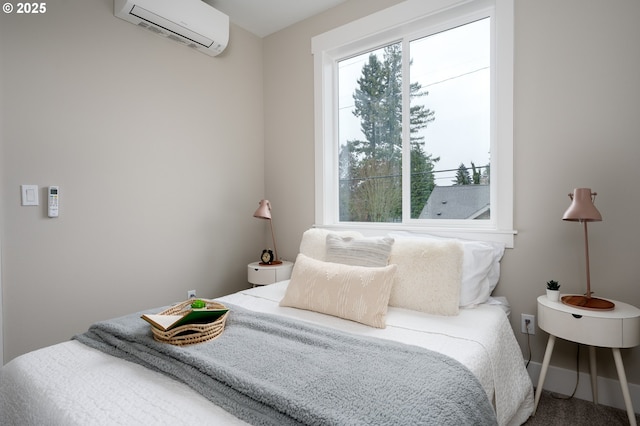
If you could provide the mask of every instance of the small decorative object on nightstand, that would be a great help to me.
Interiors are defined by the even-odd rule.
[[[260,264],[263,265],[273,265],[274,260],[275,260],[273,252],[271,249],[264,249],[262,252],[261,256],[261,260]]]
[[[560,293],[559,291],[560,285],[557,281],[553,280],[551,280],[547,282],[546,294],[548,299],[555,302],[558,302],[560,298]]]
[[[255,262],[248,264],[248,282],[254,286],[272,284],[276,282],[286,280],[290,278],[293,267],[293,262],[287,261],[283,261],[279,264],[273,265],[265,265],[260,262]]]
[[[537,298],[538,308],[538,324],[541,329],[549,333],[549,337],[536,390],[534,414],[539,401],[552,353],[554,348],[556,337],[581,344],[589,345],[589,351],[591,382],[593,400],[597,405],[597,385],[596,354],[595,347],[611,348],[613,355],[628,416],[631,425],[636,425],[636,419],[631,400],[622,358],[620,352],[620,348],[630,348],[640,345],[640,309],[634,306],[616,301],[609,301],[615,305],[615,309],[609,310],[586,310],[566,304],[552,302],[545,295]]]

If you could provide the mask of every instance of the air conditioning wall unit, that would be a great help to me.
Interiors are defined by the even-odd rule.
[[[114,12],[115,16],[144,28],[156,34],[173,40],[211,56],[217,56],[226,48],[229,38],[229,17],[201,0],[114,0]]]

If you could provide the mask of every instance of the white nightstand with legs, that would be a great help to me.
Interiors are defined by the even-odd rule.
[[[595,347],[611,348],[613,355],[629,420],[631,425],[636,425],[635,413],[632,404],[620,349],[634,347],[640,344],[640,310],[634,306],[616,301],[614,310],[605,311],[597,311],[576,308],[562,303],[551,301],[545,295],[538,297],[538,324],[541,329],[549,333],[549,337],[535,394],[535,403],[534,414],[539,402],[545,378],[555,343],[556,337],[589,346],[589,352],[591,383],[593,396],[593,402],[597,404],[597,383],[596,354]]]

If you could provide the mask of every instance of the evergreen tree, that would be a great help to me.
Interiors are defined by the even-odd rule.
[[[481,174],[479,170],[476,167],[474,163],[475,162],[471,162],[472,170],[472,176],[473,184],[475,185],[480,184],[481,180]]]
[[[456,185],[470,185],[472,182],[471,176],[467,168],[464,164],[465,163],[461,163],[458,168],[456,175],[456,179],[452,181]]]
[[[374,54],[370,54],[363,68],[361,77],[357,80],[358,86],[353,95],[355,105],[353,114],[360,119],[361,130],[366,140],[349,140],[340,152],[340,219],[344,221],[384,222],[401,220],[402,214],[402,79],[401,69],[402,59],[401,44],[394,44],[384,48],[382,61]],[[410,108],[411,160],[411,217],[418,217],[435,184],[432,167],[440,158],[434,159],[424,151],[424,137],[417,137],[417,132],[434,120],[434,112],[421,105],[415,105]],[[410,88],[410,97],[426,96],[429,92],[423,91],[419,83],[411,83]]]
[[[415,219],[419,217],[433,189],[436,185],[433,171],[435,163],[439,161],[440,157],[433,158],[425,153],[422,145],[416,144],[411,150],[411,218]]]

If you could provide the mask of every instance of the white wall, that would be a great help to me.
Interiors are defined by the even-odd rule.
[[[5,362],[24,352],[71,338],[96,321],[185,299],[188,289],[195,289],[203,297],[217,296],[247,287],[245,266],[259,255],[265,223],[251,217],[259,200],[264,197],[262,40],[232,25],[230,45],[222,55],[213,58],[152,34],[113,16],[113,0],[49,2],[45,15],[0,14],[0,93],[1,103],[0,154],[2,272]],[[40,207],[20,207],[20,184],[60,185],[60,218],[48,220],[42,190]]]
[[[553,277],[562,283],[564,292],[582,292],[585,288],[584,242],[580,224],[559,220],[570,201],[566,194],[577,186],[590,187],[598,193],[596,203],[603,216],[603,222],[589,224],[592,288],[598,296],[608,297],[640,306],[640,290],[638,286],[639,258],[637,247],[640,233],[635,212],[640,208],[640,191],[636,185],[640,180],[640,122],[638,118],[640,110],[640,50],[636,48],[640,35],[640,2],[629,0],[609,2],[571,0],[560,2],[547,0],[538,2],[516,1],[515,128],[515,225],[519,232],[516,249],[506,255],[504,261],[504,279],[500,291],[513,300],[514,310],[513,324],[520,322],[520,312],[535,312],[535,297],[543,293],[542,284]],[[622,352],[630,382],[640,384],[640,348],[633,348]],[[567,368],[574,367],[575,345],[561,341],[551,363]],[[599,351],[599,372],[608,377],[617,377],[610,351]],[[547,334],[539,331],[534,342],[534,358],[541,361]],[[518,333],[522,347],[526,348],[524,336]],[[581,365],[587,371],[586,358]]]
[[[575,187],[589,187],[598,192],[597,205],[605,220],[590,227],[592,285],[597,294],[640,306],[640,298],[637,242],[640,238],[636,212],[640,209],[640,166],[640,83],[640,50],[636,47],[640,36],[640,3],[636,0],[616,0],[612,2],[573,0],[516,0],[515,7],[515,198],[514,224],[518,232],[514,249],[507,251],[502,263],[502,278],[496,293],[508,297],[512,305],[511,320],[524,353],[528,356],[526,338],[519,332],[521,313],[536,313],[536,297],[544,293],[545,282],[550,279],[560,280],[563,292],[584,292],[584,254],[581,228],[575,223],[562,222],[561,217],[571,201],[566,195]],[[279,250],[290,259],[296,254],[302,232],[313,223],[313,66],[310,43],[312,37],[398,1],[352,1],[266,38],[264,48],[266,122],[265,145],[268,158],[266,169],[267,192],[280,212]],[[574,367],[575,345],[558,341],[551,364],[570,369]],[[640,348],[622,350],[630,383],[640,383]],[[599,373],[617,379],[610,351],[599,351]],[[532,341],[534,361],[541,362],[547,335],[539,329]],[[582,370],[588,369],[583,358]]]

